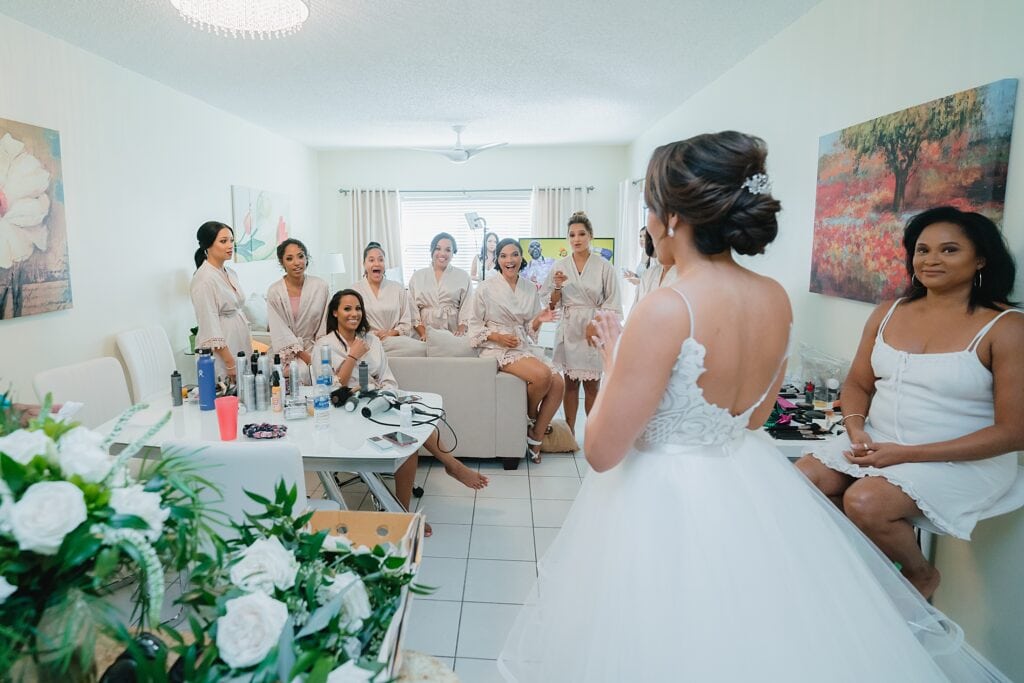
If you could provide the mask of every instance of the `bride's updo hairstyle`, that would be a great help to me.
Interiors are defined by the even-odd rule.
[[[761,138],[733,131],[726,131],[714,134],[706,134],[658,147],[651,157],[645,181],[645,202],[667,227],[671,212],[693,227],[695,245],[701,253],[711,255],[730,249],[745,255],[762,254],[767,244],[774,240],[778,231],[777,215],[782,204],[770,195],[770,183],[765,172],[766,146]]]

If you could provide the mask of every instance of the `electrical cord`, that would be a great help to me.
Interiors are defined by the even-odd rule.
[[[446,418],[446,411],[442,408],[434,408],[420,401],[408,401],[404,403],[414,406],[413,411],[416,414],[427,416],[427,419],[417,421],[413,420],[413,426],[430,424],[438,434],[438,447],[441,452],[447,454],[451,454],[458,448],[458,436]],[[440,430],[437,425],[438,421],[443,423],[451,434],[454,441],[452,448],[447,450],[442,446]],[[368,416],[367,420],[379,425],[400,428],[401,424],[384,422]],[[391,406],[393,407],[400,406],[400,402]],[[423,406],[420,409],[415,406]]]

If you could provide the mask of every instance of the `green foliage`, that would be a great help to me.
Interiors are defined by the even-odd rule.
[[[892,209],[897,213],[901,210],[907,181],[916,162],[922,146],[926,142],[940,140],[978,120],[982,112],[982,104],[975,89],[942,98],[938,100],[890,114],[844,129],[840,136],[841,143],[856,154],[858,162],[863,158],[881,154],[896,181]]]

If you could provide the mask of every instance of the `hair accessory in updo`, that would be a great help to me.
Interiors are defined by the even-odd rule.
[[[741,187],[747,190],[753,195],[768,194],[772,191],[772,182],[766,173],[757,173],[748,177],[744,182]]]

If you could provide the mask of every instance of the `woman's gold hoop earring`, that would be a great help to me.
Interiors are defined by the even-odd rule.
[[[980,268],[976,273],[975,283],[975,287],[980,288],[982,285],[983,280]]]

